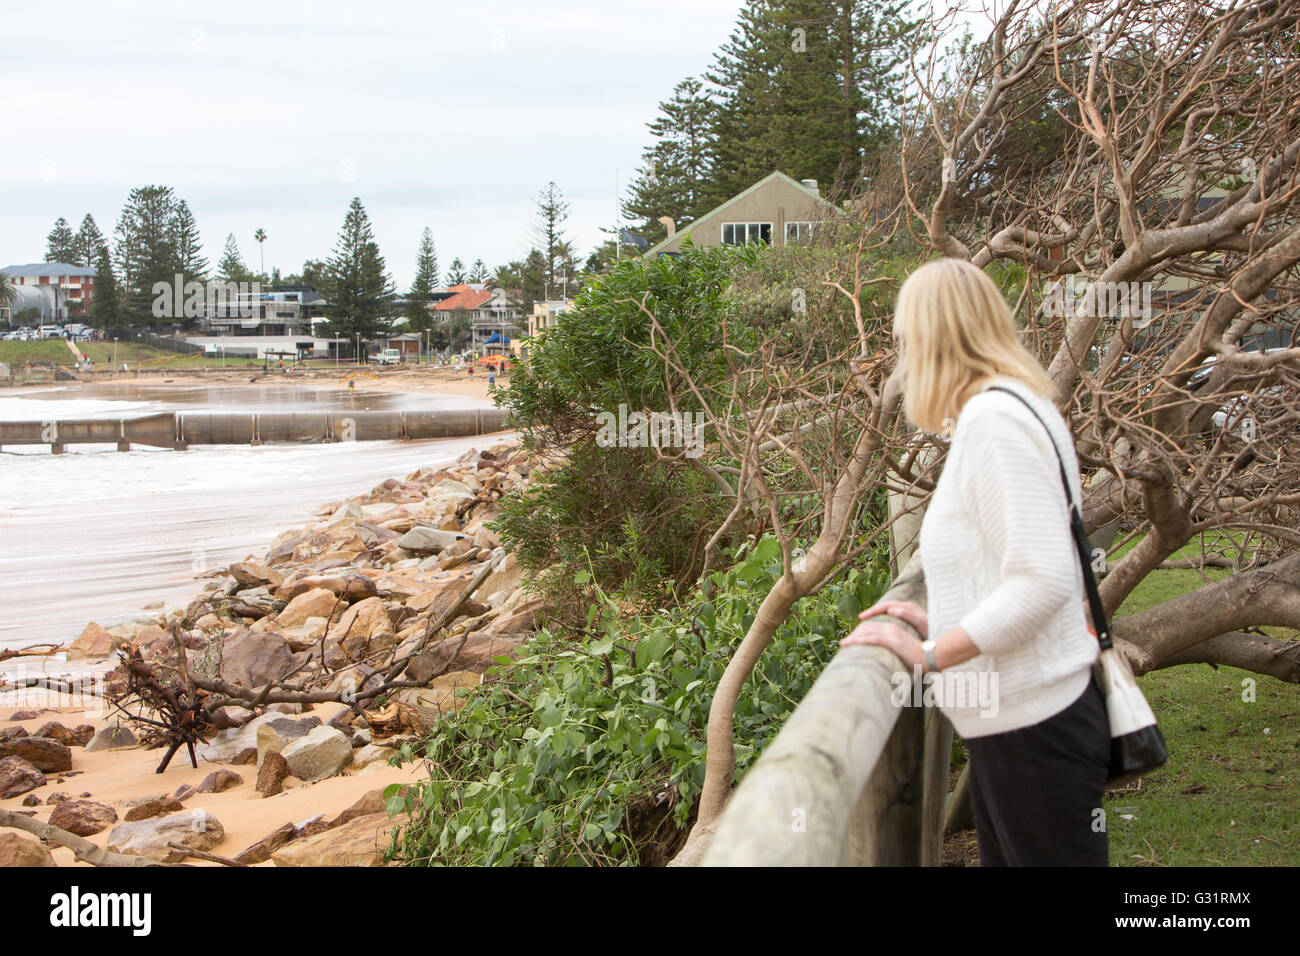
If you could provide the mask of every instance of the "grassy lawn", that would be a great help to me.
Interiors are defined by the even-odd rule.
[[[1104,799],[1112,866],[1293,866],[1300,863],[1300,686],[1233,668],[1196,664],[1156,671],[1137,678],[1158,719],[1170,754],[1167,764],[1132,788],[1107,794]],[[1195,570],[1156,570],[1126,599],[1117,616],[1136,613],[1232,573],[1226,569],[1210,568],[1203,574]],[[950,834],[945,843],[945,865],[978,865],[974,830]],[[1297,634],[1284,628],[1264,628],[1272,636],[1288,640]],[[964,747],[957,743],[952,781],[965,758]],[[1194,544],[1177,553],[1176,558],[1194,558],[1200,549]]]
[[[119,341],[116,345],[117,364],[125,362],[134,367],[138,365],[160,367],[222,367],[221,355],[213,356],[178,353],[134,342]],[[79,343],[79,347],[84,355],[97,365],[108,365],[113,363],[115,345],[112,341]],[[228,367],[263,363],[259,360],[227,356],[224,363]]]
[[[1159,721],[1171,757],[1164,768],[1139,782],[1142,789],[1109,794],[1105,801],[1113,865],[1296,865],[1300,860],[1300,686],[1233,668],[1196,664],[1156,671],[1138,679]],[[1119,616],[1135,613],[1230,574],[1229,570],[1212,568],[1203,573],[1193,570],[1158,570],[1149,575],[1120,608]],[[1269,627],[1272,637],[1292,638],[1295,632]],[[1192,544],[1175,557],[1194,557],[1200,548]]]
[[[15,367],[27,362],[66,365],[71,365],[74,361],[73,355],[63,340],[51,339],[34,341],[0,341],[0,361]]]

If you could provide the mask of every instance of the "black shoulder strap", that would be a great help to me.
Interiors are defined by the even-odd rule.
[[[1047,432],[1049,440],[1057,456],[1060,475],[1070,513],[1070,524],[1080,559],[1084,583],[1090,607],[1093,622],[1100,645],[1104,650],[1112,646],[1108,622],[1095,578],[1092,571],[1092,548],[1085,531],[1080,511],[1073,498],[1062,456],[1046,423],[1034,408],[1020,395],[1011,389],[1000,386],[989,386],[986,390],[1004,392],[1016,398],[1037,418]]]

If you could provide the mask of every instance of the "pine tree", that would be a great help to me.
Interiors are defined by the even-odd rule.
[[[546,288],[553,291],[557,288],[557,278],[575,265],[572,242],[565,237],[563,227],[571,207],[563,199],[562,193],[554,181],[550,181],[537,195],[537,219],[532,231],[532,235],[536,249],[543,258],[543,277]]]
[[[476,259],[470,270],[469,281],[475,283],[481,283],[486,282],[489,277],[489,273],[484,261],[480,258]]]
[[[831,194],[849,193],[859,184],[865,157],[884,143],[890,131],[889,113],[902,94],[898,70],[907,36],[914,24],[906,19],[903,3],[868,4],[865,0],[749,0],[728,43],[722,47],[707,78],[718,92],[719,105],[713,126],[711,204],[723,201],[778,169],[798,179],[815,178]]]
[[[222,255],[218,262],[216,278],[225,283],[244,283],[252,281],[252,274],[243,261],[234,233],[227,235]]]
[[[170,287],[178,270],[178,260],[173,242],[176,199],[170,187],[146,186],[132,189],[115,228],[115,252],[121,277],[124,302],[123,320],[132,325],[150,325],[154,320],[152,306],[156,296],[153,290],[156,283],[165,283]]]
[[[204,282],[207,278],[209,265],[207,259],[201,255],[201,242],[195,218],[186,201],[182,199],[177,202],[172,221],[172,244],[175,251],[177,271],[183,276],[183,282]]]
[[[460,258],[454,258],[450,266],[446,279],[447,286],[451,287],[469,282],[464,265]]]
[[[353,197],[333,254],[327,263],[323,293],[329,304],[326,311],[332,333],[346,337],[359,335],[363,338],[376,336],[382,329],[381,322],[393,297],[394,288],[376,242],[366,213],[359,197]]]
[[[91,323],[98,329],[108,329],[118,327],[122,322],[122,305],[120,299],[120,290],[115,276],[110,254],[107,244],[101,244],[96,259],[97,270],[90,308]]]
[[[95,267],[98,261],[101,248],[105,246],[105,240],[92,215],[87,214],[83,219],[74,242],[77,257],[74,263],[89,268]]]
[[[438,283],[438,268],[436,250],[430,230],[426,227],[423,231],[417,256],[416,272],[407,300],[407,309],[406,314],[408,327],[411,331],[419,332],[429,328],[431,323],[429,304],[432,300],[432,294]]]
[[[660,217],[671,217],[676,228],[683,227],[709,208],[706,198],[712,174],[710,158],[713,126],[717,109],[712,95],[699,80],[689,77],[675,86],[671,99],[660,104],[660,116],[648,125],[655,142],[644,150],[638,176],[630,188],[630,196],[622,205],[623,217],[640,224],[636,231],[653,244],[666,236],[666,227],[658,221]]]
[[[65,218],[59,217],[47,238],[47,249],[45,257],[45,262],[59,262],[75,264],[77,257],[77,251],[75,243],[75,237]]]

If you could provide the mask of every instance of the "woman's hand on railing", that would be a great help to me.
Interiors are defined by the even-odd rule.
[[[917,638],[897,624],[888,621],[868,620],[862,622],[851,632],[840,641],[841,648],[857,645],[876,645],[884,647],[892,651],[914,672],[924,672],[927,668],[921,643]]]
[[[903,620],[917,631],[922,641],[928,639],[928,615],[926,610],[915,603],[910,601],[883,601],[861,612],[859,616],[860,621],[865,621],[874,616],[884,614]]]

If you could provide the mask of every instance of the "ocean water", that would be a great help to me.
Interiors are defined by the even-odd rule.
[[[185,452],[146,448],[118,453],[112,446],[70,445],[65,455],[51,455],[46,446],[7,447],[0,452],[0,649],[73,640],[90,620],[106,626],[141,615],[145,605],[160,601],[168,608],[185,605],[203,586],[195,574],[263,553],[279,532],[309,522],[323,503],[365,493],[387,477],[401,477],[423,466],[449,464],[470,448],[486,448],[504,435],[430,441],[245,446],[196,446]],[[0,419],[120,417],[164,411],[302,409],[313,401],[317,408],[429,409],[483,404],[467,398],[403,394],[369,395],[294,389],[292,395],[275,395],[259,388],[198,388],[188,395],[127,390],[106,396],[73,387],[0,394]]]

